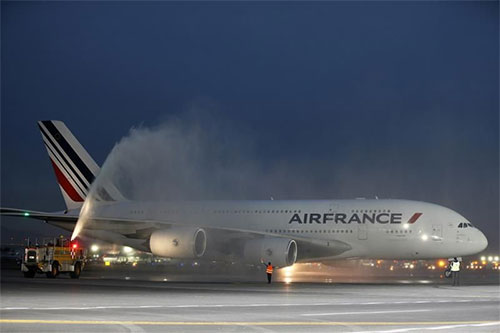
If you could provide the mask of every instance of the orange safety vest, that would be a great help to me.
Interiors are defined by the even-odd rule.
[[[266,272],[266,273],[271,274],[273,273],[273,266],[271,265],[267,265]]]

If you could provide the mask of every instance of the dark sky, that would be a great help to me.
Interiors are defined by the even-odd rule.
[[[1,2],[1,206],[53,210],[63,209],[64,205],[36,125],[39,119],[62,119],[101,165],[116,142],[136,124],[154,125],[193,108],[215,112],[221,119],[248,131],[260,165],[288,165],[295,171],[283,176],[283,183],[291,182],[301,173],[301,188],[287,191],[286,186],[274,189],[273,195],[281,199],[347,198],[362,197],[404,198],[438,203],[458,211],[487,233],[491,251],[497,251],[499,242],[499,2],[326,2],[308,3],[148,2]],[[2,237],[14,229],[48,234],[54,230],[34,222],[3,219]]]

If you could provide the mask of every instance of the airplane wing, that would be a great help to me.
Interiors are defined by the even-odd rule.
[[[67,215],[64,211],[58,212],[43,212],[30,210],[26,210],[13,208],[0,208],[0,215],[7,216],[23,217],[47,221],[60,221],[69,222],[74,224],[78,221],[78,216],[72,215]]]
[[[321,240],[293,235],[277,234],[243,229],[190,224],[190,226],[202,228],[206,230],[210,237],[217,240],[213,244],[217,251],[228,254],[228,249],[236,249],[247,240],[264,237],[284,238],[295,240],[299,248],[297,260],[328,257],[338,255],[352,248],[349,244],[338,240]],[[122,218],[101,217],[92,217],[87,223],[84,230],[84,235],[93,238],[102,239],[128,245],[141,250],[149,251],[148,239],[155,230],[166,229],[180,225],[186,225],[176,221],[138,220]],[[44,221],[47,223],[72,232],[79,217],[64,211],[60,212],[44,212],[11,208],[0,208],[0,215],[30,218]]]

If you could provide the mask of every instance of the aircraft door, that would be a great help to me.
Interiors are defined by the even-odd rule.
[[[368,235],[367,234],[367,228],[365,224],[358,224],[358,239],[361,240],[366,240]]]
[[[432,235],[433,240],[443,241],[442,240],[442,226],[440,225],[433,225],[432,228]]]

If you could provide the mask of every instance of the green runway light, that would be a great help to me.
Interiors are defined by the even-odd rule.
[[[30,215],[30,213],[26,212],[24,214],[25,217],[29,217]]]

